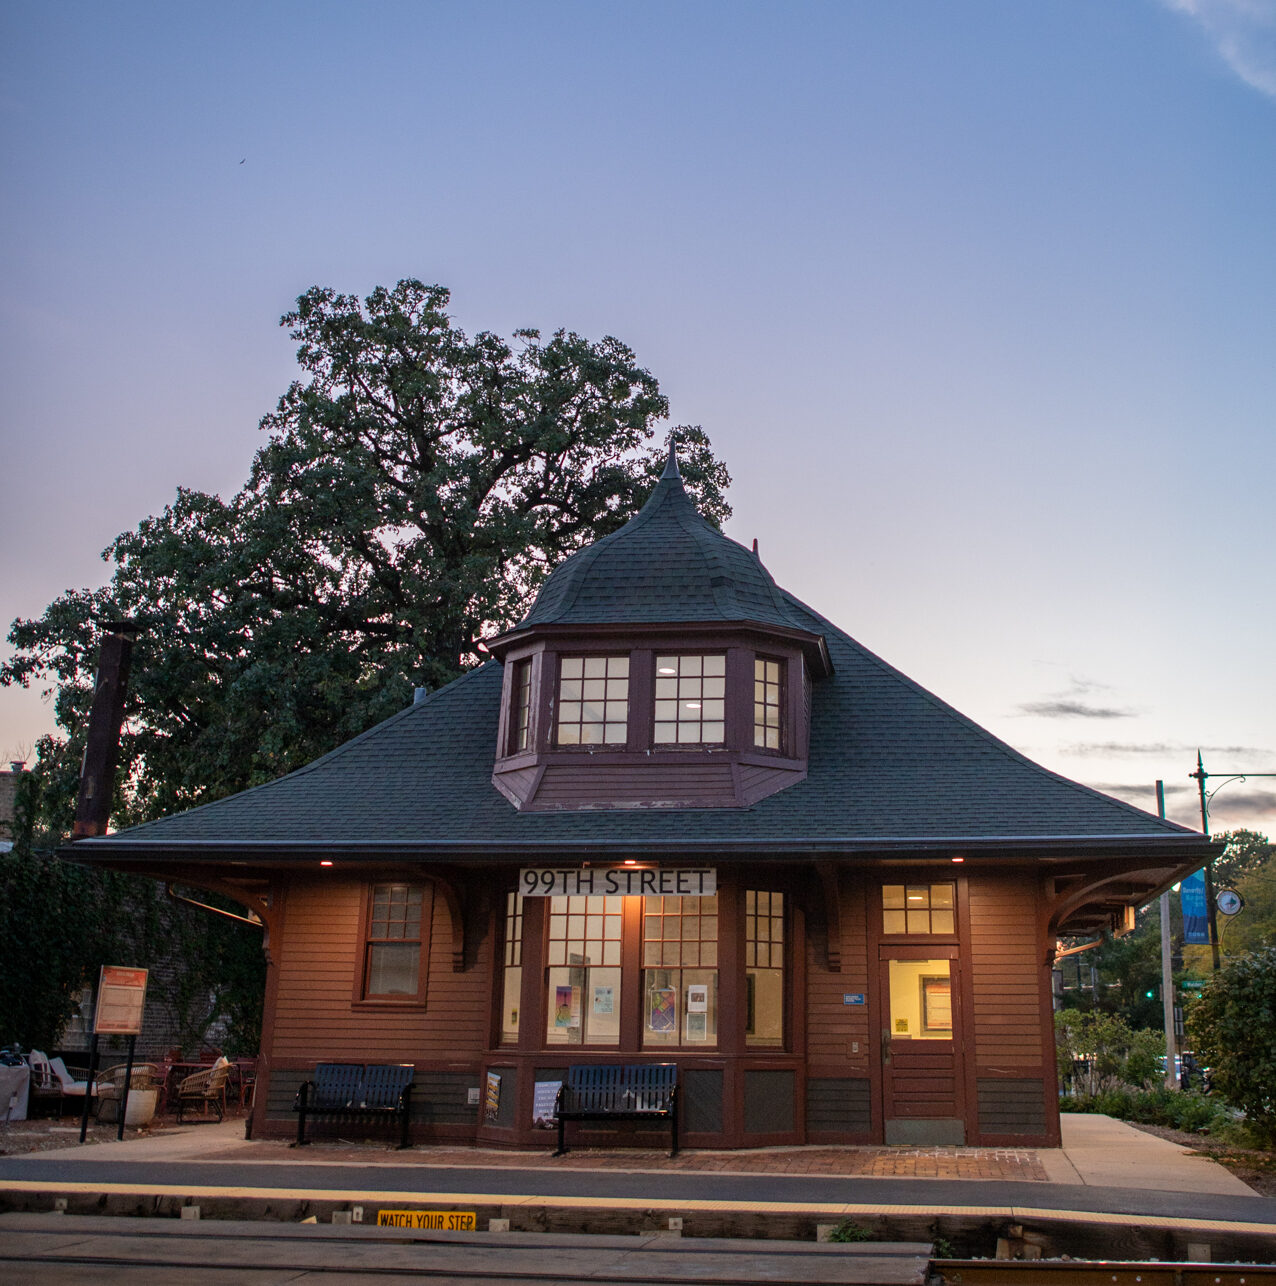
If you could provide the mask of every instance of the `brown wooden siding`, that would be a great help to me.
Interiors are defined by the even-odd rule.
[[[1034,882],[1027,875],[980,875],[969,880],[970,941],[968,949],[973,1013],[967,1015],[967,1029],[973,1035],[977,1067],[1002,1070],[1017,1068],[1039,1070],[1045,1057],[1040,1024],[1051,1020],[1041,1007],[1041,945],[1037,939],[1037,913]]]
[[[452,971],[452,932],[443,897],[434,897],[426,1006],[353,1004],[352,999],[362,964],[361,884],[351,881],[318,884],[294,883],[288,893],[288,913],[282,941],[276,946],[279,971],[277,1006],[270,1050],[274,1063],[326,1061],[456,1062],[476,1061],[487,1045],[491,979],[488,949],[475,952],[478,958],[463,972]]]
[[[690,758],[680,763],[606,765],[591,761],[593,756],[579,755],[579,762],[558,762],[547,765],[531,806],[538,809],[599,806],[616,802],[655,804],[670,804],[691,800],[709,806],[730,806],[736,803],[731,762],[724,757],[720,762],[707,762]]]
[[[1023,1135],[1036,1137],[1045,1133],[1044,1085],[1040,1079],[980,1078],[977,1083],[979,1128],[982,1135]]]
[[[872,1129],[871,1082],[866,1079],[846,1078],[812,1078],[807,1081],[807,1133],[865,1135]]]
[[[847,993],[870,996],[866,912],[863,887],[843,876],[839,883],[841,972],[831,972],[828,966],[828,917],[812,916],[809,921],[807,943],[806,1048],[808,1064],[814,1074],[869,1076],[870,1005],[849,1005],[843,1002]]]

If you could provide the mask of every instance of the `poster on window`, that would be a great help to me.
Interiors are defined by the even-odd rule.
[[[593,991],[593,1014],[598,1015],[611,1015],[614,1011],[614,989],[610,986],[594,986]]]
[[[689,1012],[686,1016],[686,1038],[688,1042],[705,1042],[708,1038],[707,1012]]]
[[[562,1081],[539,1081],[534,1083],[533,1128],[553,1128],[557,1122],[556,1113],[557,1097]]]
[[[556,1028],[579,1028],[581,1023],[580,1004],[580,987],[568,985],[555,987],[555,1017],[554,1024]]]
[[[672,1034],[676,1032],[676,991],[671,988],[653,988],[648,991],[647,1026],[652,1033],[661,1033]]]
[[[706,1014],[708,1010],[708,984],[689,984],[687,990],[687,1010],[689,1014]]]
[[[486,1086],[484,1116],[485,1123],[492,1124],[496,1122],[499,1116],[501,1088],[501,1075],[495,1072],[489,1071],[486,1077]]]

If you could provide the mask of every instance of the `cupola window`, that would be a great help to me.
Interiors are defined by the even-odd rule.
[[[754,747],[781,752],[784,748],[782,714],[784,665],[782,661],[758,656],[754,660]]]
[[[531,661],[529,657],[514,664],[511,687],[510,752],[515,753],[528,749],[530,742],[531,686]]]
[[[721,744],[725,741],[725,706],[726,660],[724,655],[683,654],[658,656],[656,660],[654,740],[655,745],[681,744],[708,745]]]
[[[557,720],[557,745],[564,746],[625,745],[627,738],[628,713],[629,661],[628,656],[585,656],[561,658]]]

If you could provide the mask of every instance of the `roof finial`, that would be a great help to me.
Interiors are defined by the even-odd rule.
[[[760,561],[759,543],[757,538],[755,537],[752,542],[752,552],[755,558]]]
[[[682,480],[677,461],[675,440],[671,439],[669,443],[668,458],[660,480],[673,480],[678,481]]]

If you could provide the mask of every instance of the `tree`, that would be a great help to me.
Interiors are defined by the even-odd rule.
[[[1270,1139],[1276,1138],[1276,947],[1270,947],[1225,961],[1221,970],[1213,976],[1188,1012],[1188,1027],[1198,1058],[1213,1069],[1212,1080],[1215,1090],[1234,1107],[1241,1108],[1257,1133]]]
[[[269,439],[256,455],[246,485],[231,500],[183,489],[163,514],[118,537],[103,555],[114,567],[108,586],[64,593],[39,619],[15,621],[9,636],[16,653],[0,670],[0,684],[43,682],[56,690],[56,718],[64,735],[41,741],[36,769],[47,784],[71,782],[82,745],[103,621],[125,617],[141,623],[127,707],[114,819],[129,824],[226,795],[300,767],[404,706],[414,685],[438,686],[480,660],[481,638],[513,625],[545,576],[563,557],[626,522],[654,485],[665,455],[649,441],[668,408],[655,380],[616,339],[520,331],[512,344],[487,331],[470,338],[450,322],[447,290],[408,279],[359,299],[315,287],[285,317],[303,373],[261,423]],[[719,522],[730,514],[723,495],[730,478],[700,428],[675,428],[683,475],[707,517]],[[64,821],[70,799],[53,793],[43,818]]]
[[[1216,838],[1225,842],[1226,848],[1213,865],[1213,880],[1216,889],[1236,887],[1238,881],[1266,865],[1272,856],[1272,846],[1265,835],[1244,828],[1221,833]]]
[[[118,537],[102,555],[113,567],[108,585],[63,593],[38,619],[13,623],[14,656],[0,668],[0,684],[44,683],[54,695],[59,735],[40,739],[30,785],[25,868],[4,911],[31,929],[30,1012],[14,1018],[10,1039],[54,1030],[103,959],[179,943],[189,967],[171,983],[171,1003],[189,1041],[214,1017],[228,1015],[241,1048],[253,1048],[263,972],[258,932],[175,905],[152,885],[42,860],[69,832],[103,623],[130,617],[144,627],[134,655],[112,820],[124,826],[233,793],[302,766],[408,704],[413,685],[441,685],[480,660],[482,638],[513,625],[546,575],[562,558],[623,524],[645,499],[664,465],[665,448],[652,445],[653,427],[668,411],[655,378],[613,337],[594,342],[569,332],[518,331],[512,344],[486,331],[470,338],[447,317],[448,291],[409,280],[359,299],[315,287],[285,316],[302,372],[260,424],[267,435],[243,488],[231,500],[181,488],[171,506]],[[729,475],[699,427],[673,428],[684,479],[710,521],[726,519]],[[68,922],[93,926],[77,947],[48,954]],[[115,923],[135,923],[140,937],[111,937]]]

